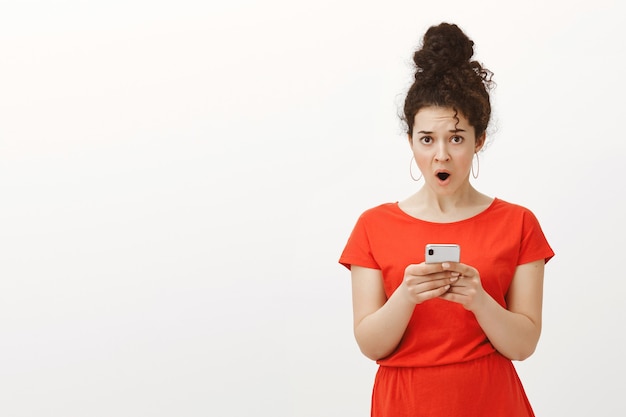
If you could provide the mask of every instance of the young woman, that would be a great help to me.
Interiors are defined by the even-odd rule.
[[[470,173],[477,177],[479,165],[473,163],[484,144],[491,111],[490,100],[491,72],[472,59],[474,43],[456,25],[443,23],[428,29],[423,38],[422,46],[414,53],[415,79],[405,98],[404,112],[409,144],[416,164],[422,174],[416,180],[423,181],[421,189],[403,201],[383,204],[365,211],[358,219],[339,261],[351,270],[355,337],[362,353],[379,364],[372,395],[372,417],[428,416],[509,417],[534,415],[511,360],[525,360],[535,350],[541,330],[544,265],[554,255],[535,216],[527,208],[482,194],[470,184]],[[425,245],[433,243],[459,244],[460,262],[425,263]]]

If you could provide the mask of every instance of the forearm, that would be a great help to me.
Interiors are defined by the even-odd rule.
[[[361,321],[355,325],[354,334],[360,349],[364,355],[373,360],[377,360],[386,357],[394,351],[400,342],[405,332],[414,309],[415,305],[397,290],[396,290],[381,308],[365,317]]]
[[[494,347],[503,355],[512,360],[523,360],[527,358],[534,352],[538,342],[541,331],[541,322],[535,322],[529,317],[523,314],[513,312],[506,309],[499,304],[491,297],[487,297],[482,307],[474,311],[475,316],[483,330]]]

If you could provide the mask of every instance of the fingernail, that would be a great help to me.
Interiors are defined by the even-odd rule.
[[[454,276],[449,279],[451,280],[449,281],[454,282],[458,280],[458,276]]]
[[[442,267],[445,268],[451,267],[450,266],[450,264],[446,262],[444,263],[442,263]]]

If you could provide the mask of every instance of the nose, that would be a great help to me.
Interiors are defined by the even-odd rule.
[[[449,154],[446,141],[439,141],[436,152],[435,156],[435,160],[438,161],[448,161],[450,157],[449,158]]]

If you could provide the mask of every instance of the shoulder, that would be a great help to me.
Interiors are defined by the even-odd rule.
[[[509,214],[514,215],[529,216],[534,217],[533,212],[528,208],[522,205],[514,203],[509,202],[498,198],[495,198],[492,204],[492,211],[499,214]]]
[[[370,228],[388,227],[400,222],[406,222],[407,215],[399,208],[397,202],[387,202],[364,210],[359,216],[357,222],[357,226],[361,227]]]
[[[554,252],[550,246],[543,231],[542,227],[536,215],[528,208],[524,206],[507,202],[500,200],[499,204],[503,212],[510,213],[501,217],[508,231],[517,230],[519,233],[520,254],[517,261],[518,265],[520,265],[542,259],[547,262],[554,256]]]
[[[397,202],[387,202],[367,209],[361,213],[360,218],[363,219],[376,219],[385,217],[391,215],[395,214],[399,210]]]
[[[540,223],[537,217],[533,211],[527,207],[519,204],[513,203],[503,200],[495,199],[491,211],[492,219],[498,220],[502,223],[507,224],[509,229],[517,228],[528,231],[535,229],[541,229]]]

